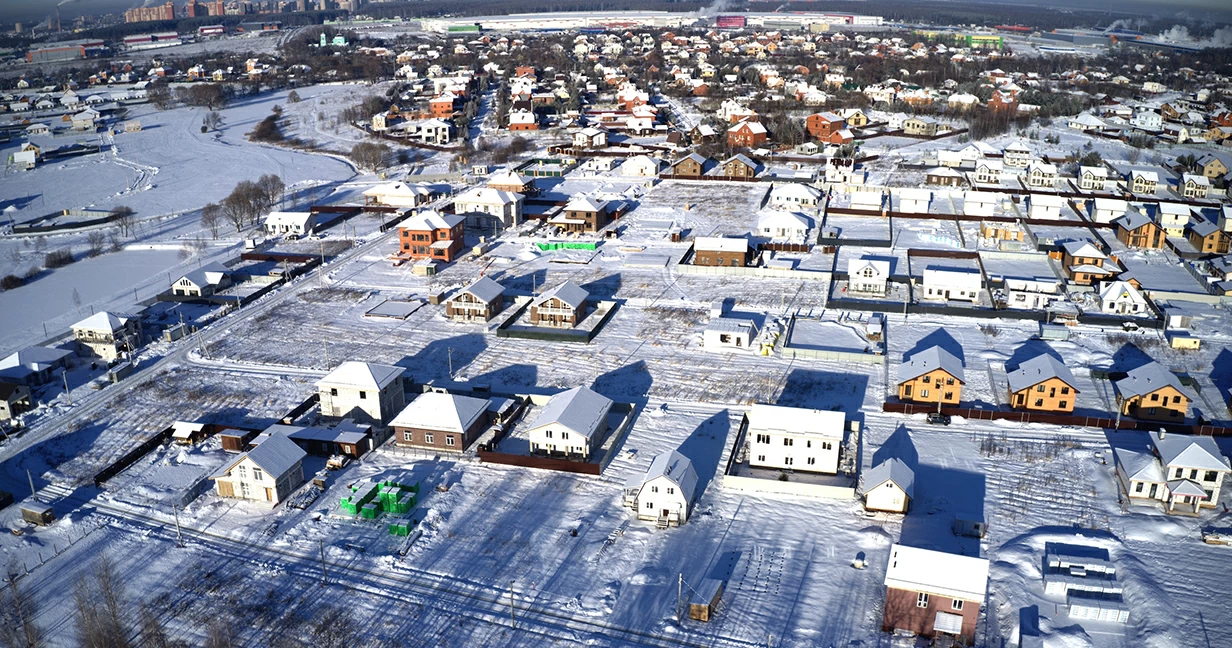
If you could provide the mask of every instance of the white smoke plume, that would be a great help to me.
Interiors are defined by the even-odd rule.
[[[1182,25],[1176,25],[1159,34],[1159,40],[1167,42],[1202,48],[1217,47],[1232,47],[1232,27],[1222,27],[1214,31],[1210,37],[1205,39],[1195,39],[1189,32],[1188,28]]]
[[[697,11],[696,15],[700,17],[709,17],[730,11],[733,4],[732,0],[715,0],[713,3]]]

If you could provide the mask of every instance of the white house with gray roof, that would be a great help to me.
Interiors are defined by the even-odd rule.
[[[1115,280],[1102,283],[1099,290],[1100,310],[1105,313],[1123,315],[1142,315],[1150,312],[1145,298],[1138,289],[1126,281]]]
[[[639,520],[654,521],[660,529],[679,525],[687,522],[696,497],[699,478],[689,459],[675,449],[655,456],[645,475],[635,475],[626,482],[624,489],[624,504],[630,507]]]
[[[345,361],[316,383],[320,400],[321,415],[326,417],[351,418],[364,422],[380,424],[387,420],[402,409],[405,404],[404,388],[401,376],[404,371],[402,367],[352,361]]]
[[[863,485],[861,493],[864,498],[866,510],[906,513],[914,496],[914,472],[899,458],[890,458],[874,466],[863,475],[862,480]]]
[[[832,474],[837,474],[841,449],[845,434],[845,416],[843,412],[760,404],[754,404],[748,414],[747,440],[749,449],[749,465],[755,467]]]
[[[1212,437],[1172,434],[1161,431],[1151,435],[1149,449],[1114,448],[1114,457],[1119,485],[1131,502],[1162,502],[1166,512],[1195,515],[1203,508],[1214,508],[1218,503],[1222,481],[1232,469],[1232,464],[1221,452]]]
[[[707,350],[725,351],[730,350],[749,350],[757,333],[757,328],[753,320],[740,318],[721,318],[712,318],[703,331],[703,348]]]
[[[302,461],[306,454],[296,443],[283,434],[270,434],[249,452],[239,455],[218,474],[212,477],[215,481],[217,493],[223,497],[231,497],[267,503],[272,506],[278,504],[298,488],[304,481]]]
[[[601,441],[608,428],[608,417],[614,402],[586,387],[579,386],[555,395],[550,399],[527,432],[531,452],[587,460]]]
[[[212,262],[190,272],[176,280],[171,286],[173,294],[179,296],[191,296],[204,297],[213,295],[231,285],[230,271],[220,263]]]

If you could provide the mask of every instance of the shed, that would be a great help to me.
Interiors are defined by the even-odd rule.
[[[983,538],[987,530],[987,523],[982,513],[974,512],[966,512],[960,511],[955,514],[955,519],[952,526],[953,533],[956,535],[978,538]]]
[[[689,600],[689,615],[691,619],[708,622],[715,611],[721,598],[725,582],[719,579],[707,578],[702,581],[699,587],[695,589]]]
[[[190,445],[204,440],[206,436],[206,430],[207,424],[198,422],[175,421],[171,426],[173,429],[172,438],[177,444],[184,445]]]
[[[250,441],[257,436],[258,431],[235,429],[226,429],[217,433],[224,451],[239,453],[244,452]]]
[[[51,524],[55,520],[55,516],[51,506],[37,501],[29,501],[23,503],[20,507],[22,518],[24,521],[41,526],[46,526]]]

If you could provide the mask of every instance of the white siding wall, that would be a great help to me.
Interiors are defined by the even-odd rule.
[[[906,512],[908,504],[906,494],[890,480],[869,491],[865,495],[866,508],[870,510],[901,512]]]
[[[689,504],[680,490],[671,480],[663,477],[658,477],[645,483],[640,491],[637,502],[637,516],[641,519],[657,519],[666,510],[678,514],[681,523],[687,522]]]
[[[750,466],[832,474],[837,473],[839,449],[841,445],[841,439],[816,437],[811,435],[760,432],[751,428],[748,433],[750,442]]]

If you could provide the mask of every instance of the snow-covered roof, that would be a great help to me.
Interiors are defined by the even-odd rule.
[[[600,426],[605,420],[613,404],[611,400],[584,386],[579,386],[553,396],[537,417],[531,429],[535,429],[554,424],[563,426],[588,439],[593,439]]]
[[[1038,206],[1051,207],[1061,207],[1065,205],[1067,201],[1065,197],[1055,194],[1031,194],[1028,198],[1032,207]]]
[[[757,228],[760,230],[769,229],[807,230],[811,227],[808,219],[796,213],[778,210],[764,210],[758,214]]]
[[[270,213],[267,217],[265,223],[267,226],[274,225],[282,226],[305,227],[310,220],[314,218],[314,214],[310,212],[275,211]]]
[[[747,127],[750,132],[754,134],[764,134],[767,132],[764,126],[760,122],[745,120],[728,129],[728,132],[736,132]]]
[[[982,286],[982,276],[978,269],[968,268],[942,267],[928,266],[923,271],[922,283],[926,286],[949,286],[964,290],[979,291]]]
[[[465,433],[487,409],[489,404],[489,400],[436,392],[425,392],[417,397],[393,418],[390,427],[405,428],[417,428],[450,432]]]
[[[571,307],[576,308],[580,306],[590,297],[587,291],[571,281],[566,281],[545,293],[535,300],[535,305],[537,306],[542,304],[553,298],[557,298]]]
[[[818,200],[821,196],[821,192],[816,188],[800,183],[775,183],[772,187],[770,196],[772,200],[779,197],[796,199],[797,200]]]
[[[245,455],[240,457],[228,467],[228,471],[239,463],[245,456],[271,476],[277,478],[285,474],[307,455],[296,443],[283,434],[272,434]]]
[[[520,175],[509,169],[498,171],[489,176],[487,181],[489,185],[511,186],[515,185],[524,186],[532,181],[528,178]]]
[[[1088,240],[1068,241],[1062,244],[1062,248],[1069,256],[1074,257],[1104,259],[1108,258],[1105,254],[1097,248]]]
[[[368,363],[356,361],[345,361],[315,384],[320,388],[324,386],[339,386],[362,389],[367,388],[380,390],[401,376],[404,371],[403,367]]]
[[[1018,369],[1008,374],[1009,387],[1011,392],[1017,392],[1031,387],[1052,378],[1058,378],[1064,382],[1072,388],[1076,383],[1068,367],[1051,355],[1045,353],[1025,361],[1019,365]]]
[[[699,250],[726,252],[748,252],[748,241],[743,238],[717,237],[698,237],[694,243],[695,250]]]
[[[898,366],[898,379],[899,383],[914,379],[936,369],[944,370],[960,382],[964,382],[963,377],[963,367],[961,361],[952,354],[938,346],[934,346],[917,353]]]
[[[725,333],[734,333],[739,334],[748,333],[751,335],[756,332],[756,327],[753,321],[748,319],[732,318],[727,318],[719,317],[711,320],[704,329],[707,331],[713,331]]]
[[[849,262],[848,267],[848,274],[849,276],[861,271],[867,267],[871,266],[878,275],[884,277],[888,276],[890,272],[890,261],[886,259],[865,257],[860,258]]]
[[[1080,175],[1087,175],[1099,178],[1107,178],[1108,173],[1107,168],[1096,166],[1080,166]],[[1096,200],[1101,200],[1097,198]]]
[[[671,450],[655,456],[642,482],[644,484],[654,479],[662,477],[676,484],[687,502],[692,502],[696,494],[696,489],[698,482],[698,476],[689,459],[676,450]]]
[[[585,195],[579,195],[573,197],[566,205],[563,211],[567,212],[572,211],[595,212],[600,212],[606,208],[606,201],[602,201]]]
[[[518,202],[522,195],[519,194],[498,190],[491,187],[475,187],[455,199],[455,203],[491,205],[505,205]]]
[[[1119,465],[1130,480],[1160,483],[1164,482],[1165,478],[1158,461],[1154,455],[1123,448],[1113,448],[1114,462]]]
[[[886,587],[915,592],[922,592],[944,597],[983,603],[985,596],[989,571],[989,560],[894,544],[891,548],[891,552],[884,583]]]
[[[41,370],[53,365],[73,353],[71,350],[38,346],[30,346],[11,354],[0,361],[0,369],[6,369],[18,367],[24,367],[36,371]]]
[[[427,210],[415,216],[404,225],[402,227],[409,230],[418,231],[428,231],[440,229],[450,229],[454,226],[465,221],[465,217],[453,214],[442,214],[434,210]]]
[[[1128,372],[1127,377],[1116,381],[1115,386],[1118,392],[1125,398],[1146,395],[1169,385],[1184,395],[1184,387],[1175,375],[1156,362],[1150,362]]]
[[[761,404],[754,404],[748,414],[749,424],[749,432],[769,432],[786,434],[816,436],[841,440],[844,436],[845,414],[841,412]]]
[[[889,481],[894,483],[910,498],[914,499],[914,472],[904,462],[897,458],[890,458],[875,466],[865,473],[863,480],[864,487],[862,493],[867,493]]]
[[[1132,232],[1142,227],[1152,224],[1153,222],[1150,218],[1138,211],[1131,211],[1112,222],[1128,231]]]
[[[71,327],[74,331],[79,330],[86,330],[97,331],[101,330],[113,333],[123,328],[128,321],[128,318],[120,317],[105,311],[101,311],[89,317],[76,323]]]
[[[215,285],[221,282],[222,278],[228,275],[230,271],[224,266],[217,262],[211,262],[184,275],[180,279],[186,279],[194,285],[200,287],[204,286]]]
[[[486,303],[490,303],[501,297],[504,291],[504,287],[494,280],[488,277],[482,277],[463,289],[463,292],[470,294],[480,301]]]
[[[1232,466],[1227,457],[1223,456],[1212,437],[1174,434],[1167,434],[1161,437],[1158,433],[1151,435],[1151,442],[1162,463],[1169,468],[1180,467],[1203,470],[1232,471]]]
[[[375,197],[378,196],[417,196],[429,193],[428,189],[418,186],[412,186],[402,182],[392,182],[378,185],[364,191],[362,195]]]
[[[1158,182],[1158,174],[1153,171],[1133,170],[1131,173],[1131,179],[1139,177],[1146,181],[1154,182]]]
[[[1000,194],[993,192],[977,191],[971,190],[964,193],[964,201],[968,202],[984,204],[993,204],[1003,199]]]
[[[1127,298],[1135,302],[1146,302],[1140,292],[1131,284],[1125,281],[1117,280],[1102,283],[1100,291],[1100,300],[1104,303],[1112,301],[1116,301]]]

